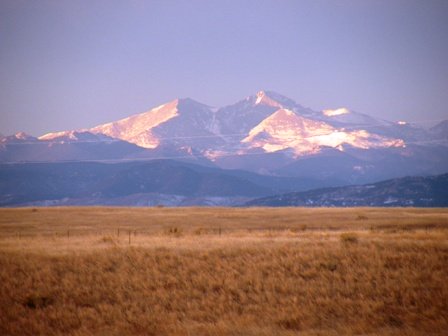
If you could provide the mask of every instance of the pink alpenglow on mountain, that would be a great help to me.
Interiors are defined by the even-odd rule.
[[[269,91],[259,91],[256,95],[250,96],[236,104],[216,109],[190,99],[177,99],[144,112],[116,121],[79,131],[92,133],[126,141],[147,149],[170,148],[185,152],[185,154],[200,153],[213,161],[222,156],[231,155],[244,155],[258,149],[266,153],[284,152],[295,157],[319,153],[322,149],[330,147],[342,151],[346,145],[360,149],[399,147],[405,146],[405,140],[396,137],[375,133],[375,127],[388,127],[396,124],[351,111],[346,108],[329,109],[319,112],[305,108],[288,98]],[[71,139],[79,133],[71,131],[46,134],[38,139],[49,140],[64,137]]]

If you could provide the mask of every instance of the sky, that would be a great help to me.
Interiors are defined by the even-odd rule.
[[[448,117],[448,0],[358,0],[210,1],[68,0],[0,0],[0,132],[6,135],[21,131],[37,136],[50,132],[91,127],[142,112],[178,97],[189,97],[211,106],[222,106],[234,103],[261,90],[272,90],[289,97],[304,106],[317,110],[342,107],[390,120],[420,121],[429,124]]]

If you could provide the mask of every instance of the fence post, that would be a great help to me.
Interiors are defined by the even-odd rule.
[[[129,246],[131,243],[131,230],[128,231],[129,237]]]

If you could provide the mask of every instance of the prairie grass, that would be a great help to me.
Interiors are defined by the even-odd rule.
[[[342,335],[445,335],[448,328],[448,210],[444,209],[206,209],[199,208],[177,209],[162,208],[146,209],[112,208],[0,209],[0,335]]]
[[[342,233],[340,236],[341,242],[345,243],[349,243],[353,244],[358,242],[358,236],[356,233],[350,232],[345,232],[347,233]]]

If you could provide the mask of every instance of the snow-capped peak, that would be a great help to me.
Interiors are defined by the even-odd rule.
[[[3,143],[15,143],[20,142],[18,143],[29,142],[33,142],[37,140],[36,138],[24,132],[19,132],[13,135],[0,137],[0,141]]]
[[[156,148],[163,144],[165,145],[170,144],[176,146],[182,141],[184,146],[186,142],[193,143],[197,145],[204,136],[210,136],[212,131],[212,126],[213,113],[208,106],[189,98],[179,98],[172,101],[154,108],[146,112],[138,114],[113,122],[97,126],[87,131],[97,134],[101,133],[106,135],[133,143],[141,147],[152,149]]]
[[[275,152],[281,150],[290,149],[297,156],[319,152],[322,147],[330,147],[337,148],[341,150],[345,144],[359,148],[392,147],[400,147],[404,145],[403,140],[389,138],[370,133],[364,130],[348,131],[344,129],[336,128],[323,121],[315,120],[301,116],[288,109],[279,109],[251,130],[248,136],[241,141],[251,148],[261,148],[266,152]]]
[[[97,126],[89,130],[87,130],[95,134],[101,133],[112,137],[122,139],[146,148],[156,148],[159,144],[159,140],[152,134],[151,129],[177,116],[178,116],[178,110],[179,98],[168,103],[156,107],[146,112],[138,114],[113,122]]]
[[[260,91],[258,92],[257,92],[256,96],[257,98],[255,104],[260,104],[265,95],[265,92],[264,91]]]
[[[26,140],[32,138],[33,138],[33,137],[24,132],[19,132],[15,134],[14,133],[14,137],[19,140]]]
[[[255,105],[259,105],[260,104],[270,106],[272,107],[283,108],[282,104],[281,104],[277,101],[273,99],[264,91],[260,91],[256,94],[256,98]]]
[[[322,111],[324,115],[329,116],[329,117],[341,115],[351,113],[349,112],[351,111],[344,107],[340,108],[334,109],[327,109]]]

